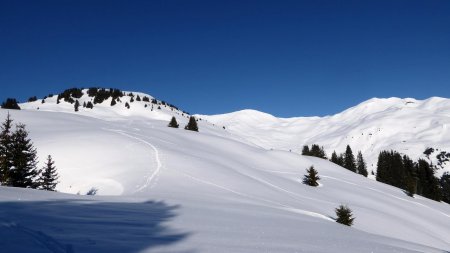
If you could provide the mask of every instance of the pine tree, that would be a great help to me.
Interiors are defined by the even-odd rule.
[[[130,106],[128,102],[126,102],[125,105],[126,108],[129,109],[130,109]]]
[[[317,169],[316,171],[312,165],[310,168],[306,170],[307,174],[305,174],[303,179],[303,183],[308,185],[311,186],[316,187],[320,184],[318,184],[318,180],[320,180],[320,178],[318,175]]]
[[[333,153],[332,153],[330,161],[336,164],[338,164],[339,160],[339,159],[336,152],[334,150]]]
[[[78,100],[76,100],[74,106],[75,113],[76,112],[80,111],[79,110],[79,108],[80,104]]]
[[[44,190],[51,191],[55,191],[56,186],[58,182],[57,183],[58,178],[59,178],[53,161],[51,156],[49,155],[47,159],[47,161],[41,172],[38,183],[39,183],[39,188]]]
[[[111,104],[109,105],[113,106],[116,105],[116,100],[114,98],[111,100]]]
[[[1,126],[0,139],[0,184],[5,185],[9,185],[9,171],[12,165],[12,155],[11,151],[12,147],[12,124],[13,120],[11,118],[9,112],[6,118],[4,122],[3,122]]]
[[[302,151],[302,153],[300,154],[304,155],[308,155],[309,157],[310,153],[309,146],[308,145],[304,145]]]
[[[87,105],[86,103],[86,108],[90,109],[94,109],[92,108],[94,107],[92,102],[90,101],[88,101]]]
[[[37,97],[35,96],[33,96],[29,98],[28,101],[29,102],[33,102],[37,101]]]
[[[319,157],[317,158],[327,159],[327,157],[323,147],[320,147],[320,146],[316,144],[312,144],[309,154],[310,156]]]
[[[342,167],[344,167],[344,154],[340,154],[338,157],[337,162],[338,165]]]
[[[404,155],[403,158],[403,165],[406,175],[405,173],[405,178],[403,183],[405,187],[406,188],[404,188],[408,196],[413,197],[416,192],[417,194],[417,184],[418,180],[417,173],[417,167],[415,164],[408,156]]]
[[[15,131],[12,135],[12,165],[9,172],[10,181],[9,185],[16,187],[31,188],[35,188],[39,187],[36,181],[39,171],[36,166],[37,164],[37,154],[36,150],[28,136],[28,132],[27,132],[24,124],[18,124]]]
[[[344,155],[344,168],[345,168],[353,172],[356,172],[356,168],[355,159],[352,151],[349,145],[347,145],[345,154]]]
[[[354,218],[351,210],[349,207],[342,205],[339,206],[339,207],[335,209],[336,217],[337,215],[336,222],[337,222],[344,225],[351,226],[352,226],[353,223],[355,218]]]
[[[376,180],[385,183],[402,189],[406,189],[405,178],[406,180],[406,174],[402,156],[398,152],[390,150],[392,151],[381,151],[378,158]]]
[[[179,124],[177,122],[175,117],[173,116],[169,124],[167,125],[170,127],[174,128],[178,128],[179,126]]]
[[[434,175],[434,170],[432,166],[426,161],[420,158],[417,164],[417,170],[419,181],[418,190],[418,194],[419,194],[427,198],[434,199],[432,200],[440,201],[442,196],[441,190],[440,188],[439,181]]]
[[[190,116],[188,124],[185,127],[186,130],[195,131],[199,132],[198,131],[198,128],[196,120],[194,116]]]
[[[6,109],[20,110],[21,109],[19,105],[18,104],[17,100],[13,98],[7,98],[7,100],[1,104],[1,108]]]
[[[357,173],[363,175],[365,177],[369,176],[368,175],[367,167],[362,154],[361,151],[359,151],[357,156],[357,160],[356,165]]]

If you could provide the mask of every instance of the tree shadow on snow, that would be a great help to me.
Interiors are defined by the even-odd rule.
[[[22,252],[33,253],[50,252],[55,253],[96,252],[106,252],[129,253],[152,249],[158,247],[172,245],[185,239],[190,234],[170,229],[165,223],[176,217],[175,211],[179,206],[170,206],[162,202],[128,203],[105,202],[81,200],[55,200],[32,202],[28,201],[20,202],[0,202],[0,252]]]

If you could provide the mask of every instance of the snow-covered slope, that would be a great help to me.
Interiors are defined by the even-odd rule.
[[[90,111],[75,112],[67,105],[54,103],[36,110],[36,105],[22,104],[23,111],[10,111],[13,119],[26,124],[41,158],[51,153],[55,160],[61,176],[58,191],[82,195],[73,195],[0,187],[0,246],[7,252],[415,252],[444,252],[450,248],[450,205],[436,202],[420,197],[410,198],[399,189],[362,177],[324,160],[280,150],[268,150],[239,140],[239,136],[204,121],[199,121],[200,133],[183,130],[188,118],[167,108],[156,112],[162,115],[153,116],[154,111],[142,109],[142,115],[132,111],[139,106],[133,103],[127,114],[121,114],[106,101],[104,108],[98,106]],[[345,227],[334,222],[334,208],[341,204],[349,204],[357,218],[353,227]],[[302,184],[301,180],[306,168],[315,165],[321,177],[320,187],[314,188]],[[167,128],[167,122],[173,114],[180,123],[180,129]],[[115,196],[81,196],[93,187],[98,188],[99,195],[119,195]],[[0,109],[0,119],[5,119],[7,111]],[[253,121],[261,119],[258,115]]]
[[[225,126],[229,132],[266,149],[290,150],[300,153],[303,145],[319,144],[323,146],[329,156],[334,150],[338,153],[345,151],[346,145],[350,145],[355,152],[361,150],[368,162],[369,170],[376,170],[377,157],[380,151],[393,149],[417,159],[426,157],[423,153],[428,146],[437,150],[430,157],[436,165],[435,157],[441,151],[450,151],[450,99],[434,97],[426,100],[419,100],[408,98],[371,99],[333,116],[319,117],[277,118],[268,114],[252,110],[246,110],[220,115],[198,115],[203,119],[215,124]],[[443,167],[450,168],[450,164],[446,163]]]

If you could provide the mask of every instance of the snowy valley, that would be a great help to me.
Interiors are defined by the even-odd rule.
[[[221,115],[197,115],[199,132],[184,130],[190,115],[176,107],[144,93],[127,92],[116,101],[112,97],[93,105],[93,109],[85,107],[93,100],[86,88],[79,97],[74,98],[80,105],[77,112],[73,103],[55,95],[20,104],[21,110],[0,109],[0,120],[4,120],[9,112],[14,122],[26,124],[42,164],[45,157],[52,154],[60,177],[56,192],[6,187],[0,187],[0,248],[2,252],[195,252],[377,252],[450,252],[450,205],[418,196],[410,197],[402,190],[353,173],[324,159],[300,155],[303,145],[318,144],[324,147],[329,156],[333,151],[343,152],[348,144],[355,150],[361,150],[368,162],[368,169],[375,172],[379,151],[393,149],[417,159],[426,158],[437,164],[436,155],[442,151],[450,151],[450,99],[432,98],[423,101],[408,98],[372,99],[334,116],[284,119],[260,112],[247,110]],[[343,203],[353,210],[355,221],[352,228],[336,223],[334,209]],[[303,174],[311,165],[320,173],[319,187],[311,187],[302,183]],[[173,116],[181,128],[166,127]],[[449,163],[444,161],[438,175],[449,169]],[[431,147],[436,150],[428,157],[422,152]],[[95,196],[85,195],[92,188],[99,190]]]

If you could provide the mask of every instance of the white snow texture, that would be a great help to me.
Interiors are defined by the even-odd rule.
[[[65,102],[57,104],[55,97],[21,105],[22,111],[9,110],[14,122],[25,123],[42,162],[48,154],[53,156],[60,175],[59,193],[4,187],[0,187],[0,252],[194,252],[256,252],[445,252],[450,250],[450,205],[433,201],[419,196],[409,197],[401,190],[358,175],[322,159],[298,155],[302,145],[316,143],[324,146],[329,155],[334,150],[342,152],[348,143],[354,151],[359,150],[370,160],[369,171],[375,168],[379,150],[392,148],[417,158],[429,146],[449,151],[450,100],[435,97],[424,101],[409,99],[373,99],[333,116],[308,118],[279,119],[264,113],[248,110],[217,116],[199,116],[199,132],[183,130],[189,116],[167,106],[151,108],[151,103],[134,101],[128,110],[124,106],[130,97],[123,97],[121,102],[111,108],[110,99],[89,109],[80,107],[80,112],[74,112],[73,105]],[[356,218],[352,228],[334,222],[334,209],[341,204],[349,205]],[[318,169],[321,187],[311,187],[301,183],[305,170],[312,165]],[[181,125],[179,129],[166,127],[173,115]],[[98,196],[84,196],[93,187],[98,189]],[[8,111],[0,109],[0,120],[4,120]],[[80,104],[91,99],[84,95]]]

